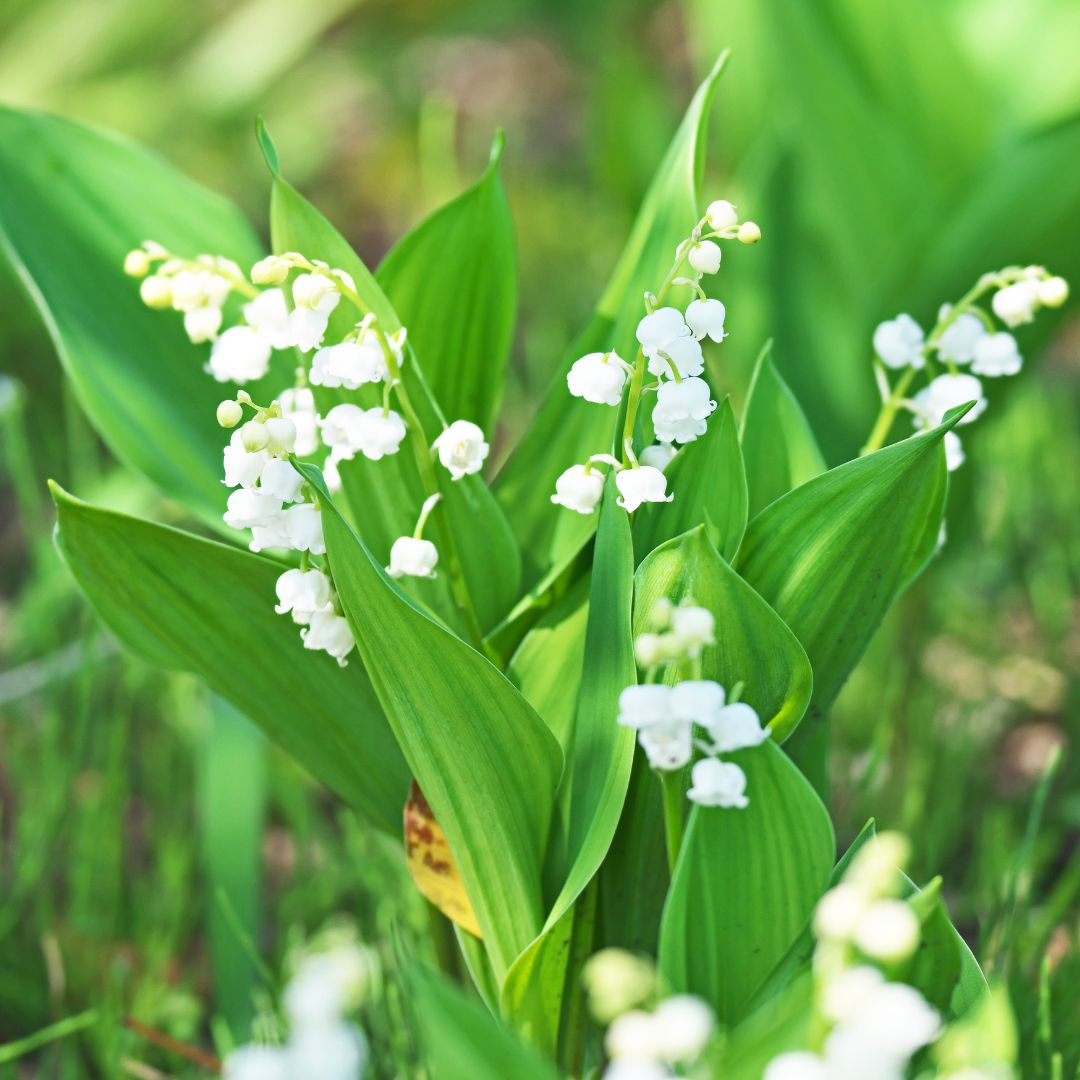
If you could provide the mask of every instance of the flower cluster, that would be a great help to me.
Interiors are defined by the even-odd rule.
[[[746,795],[746,774],[737,764],[721,760],[720,755],[760,745],[770,734],[752,707],[738,700],[739,687],[729,693],[718,683],[698,677],[676,681],[673,686],[657,680],[665,665],[670,665],[676,677],[685,664],[692,666],[700,677],[700,660],[704,647],[714,643],[714,619],[711,612],[688,601],[676,607],[665,600],[654,607],[650,631],[640,634],[635,641],[635,652],[639,665],[646,670],[646,683],[625,688],[620,695],[618,723],[637,731],[639,742],[653,768],[663,772],[680,771],[691,762],[696,748],[705,755],[693,765],[687,798],[702,806],[744,808],[750,803]],[[695,728],[703,734],[695,738]]]
[[[912,412],[916,429],[938,426],[950,410],[970,402],[976,403],[962,419],[961,424],[973,422],[987,408],[981,379],[1017,375],[1024,363],[1015,337],[995,323],[993,315],[1011,329],[1031,322],[1040,307],[1060,307],[1068,297],[1067,281],[1037,266],[1007,268],[997,273],[984,275],[970,292],[955,305],[944,305],[929,336],[908,313],[879,324],[873,335],[873,348],[883,368],[879,372],[882,396],[891,419],[892,406],[901,406]],[[950,472],[964,463],[964,453],[960,437],[952,430],[945,437],[946,458]],[[925,372],[927,384],[911,397],[905,397],[915,372]],[[893,388],[888,383],[884,368],[905,371]],[[979,302],[992,291],[991,314]]]
[[[608,948],[597,953],[585,963],[582,974],[590,1011],[596,1020],[607,1026],[605,1050],[611,1061],[603,1075],[604,1080],[667,1080],[676,1076],[675,1068],[695,1066],[716,1032],[716,1018],[708,1004],[693,995],[681,994],[658,999],[659,981],[653,964],[647,959],[616,948]]]
[[[820,1047],[781,1055],[768,1066],[763,1080],[844,1080],[855,1075],[868,1080],[903,1080],[910,1057],[937,1037],[941,1029],[941,1018],[914,987],[888,978],[901,972],[918,947],[921,929],[913,908],[897,897],[902,885],[900,869],[907,861],[908,843],[896,834],[884,833],[867,841],[855,856],[841,883],[825,894],[815,912],[814,929],[818,942],[814,957],[815,1004],[824,1034]]]
[[[283,1045],[253,1043],[237,1048],[225,1060],[223,1070],[224,1080],[307,1080],[316,1076],[323,1080],[360,1080],[367,1070],[370,1050],[363,1032],[346,1020],[346,1015],[362,1003],[373,979],[373,959],[368,951],[352,943],[342,943],[326,951],[309,953],[302,958],[283,995],[283,1007],[289,1023],[289,1037]]]
[[[325,552],[318,499],[288,458],[313,456],[321,443],[329,450],[322,467],[329,490],[340,487],[339,465],[360,455],[373,462],[398,452],[409,433],[424,441],[420,455],[429,492],[413,535],[399,537],[391,547],[387,572],[393,577],[435,578],[438,550],[420,534],[439,497],[429,449],[455,481],[481,471],[490,449],[479,426],[465,419],[452,422],[429,447],[401,380],[406,344],[405,328],[386,334],[358,295],[353,278],[345,271],[296,252],[269,256],[254,264],[248,281],[236,263],[218,256],[178,257],[151,240],[125,258],[125,271],[142,279],[140,293],[147,306],[183,311],[185,328],[193,343],[212,343],[206,369],[217,381],[244,384],[268,375],[273,350],[295,350],[302,358],[293,386],[283,388],[269,407],[256,406],[245,390],[218,406],[218,423],[234,432],[224,452],[224,483],[233,490],[223,519],[233,528],[251,530],[251,550],[281,549],[301,552],[301,568],[284,572],[278,582],[278,613],[293,615],[307,648],[325,650],[342,663],[355,644],[326,568],[315,565],[312,558]],[[356,309],[359,317],[340,340],[325,342],[330,317],[343,300]],[[224,304],[234,293],[243,298],[239,321],[222,331]],[[337,402],[320,416],[313,387],[336,391]],[[347,392],[375,394],[367,403],[339,399]],[[255,416],[243,424],[245,406],[253,409]],[[401,411],[390,406],[395,396]]]
[[[703,338],[718,343],[724,340],[726,311],[723,302],[707,297],[700,285],[701,276],[718,272],[723,254],[715,239],[736,239],[749,245],[760,239],[760,230],[751,222],[740,223],[733,204],[720,200],[712,203],[689,237],[676,248],[675,261],[658,294],[645,294],[646,313],[637,326],[638,352],[633,365],[613,351],[587,353],[573,364],[566,378],[570,394],[596,404],[618,408],[629,385],[626,421],[622,440],[623,462],[600,453],[568,468],[558,477],[553,502],[580,514],[593,513],[603,493],[604,474],[593,467],[603,462],[615,469],[619,505],[631,513],[644,503],[670,502],[675,496],[668,493],[663,469],[676,452],[676,445],[694,441],[705,433],[708,419],[717,405],[704,378]],[[644,391],[657,394],[651,420],[657,442],[636,455],[632,444],[638,403]],[[675,285],[690,287],[697,296],[684,309],[661,304],[668,290]],[[645,386],[646,373],[655,380]]]

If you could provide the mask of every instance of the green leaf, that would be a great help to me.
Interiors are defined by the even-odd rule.
[[[482,630],[489,628],[508,612],[518,595],[521,571],[519,551],[507,520],[487,485],[478,474],[452,482],[449,472],[437,466],[436,477],[444,500],[432,517],[430,529],[445,561],[456,550]],[[414,446],[376,462],[361,458],[340,464],[344,503],[365,544],[386,563],[393,540],[412,533],[426,491],[417,464],[444,426],[444,418],[432,396],[420,366],[422,361],[410,348],[402,369],[403,381],[424,431],[409,433]],[[360,300],[375,316],[384,332],[393,333],[402,325],[397,313],[368,269],[331,223],[274,171],[271,204],[271,230],[275,252],[298,251],[347,271],[353,277]],[[435,582],[408,583],[410,591],[457,629],[464,629],[445,573]],[[344,299],[332,314],[326,340],[341,339],[362,315]]]
[[[494,430],[513,333],[516,304],[517,272],[513,225],[499,171],[504,139],[501,132],[493,144],[490,165],[477,183],[415,227],[392,248],[378,268],[375,276],[409,330],[409,338],[423,362],[425,376],[435,399],[447,417],[470,419],[489,432]]]
[[[814,673],[814,693],[809,712],[789,750],[820,792],[825,789],[825,712],[893,601],[928,556],[928,541],[937,536],[948,486],[941,443],[944,433],[956,423],[955,417],[947,424],[843,465],[809,481],[770,504],[751,521],[739,555],[739,573],[773,607],[802,643]]]
[[[729,757],[746,771],[749,806],[741,811],[696,806],[690,815],[661,923],[659,964],[661,972],[675,990],[698,994],[713,1004],[722,1023],[731,1024],[741,1016],[754,993],[798,935],[827,882],[834,858],[834,837],[827,811],[804,777],[778,748],[768,741],[760,747],[738,752]]]
[[[702,214],[700,188],[704,165],[704,146],[710,105],[727,53],[721,56],[697,92],[649,188],[624,251],[599,302],[593,319],[568,353],[534,421],[495,482],[500,503],[509,511],[526,559],[526,582],[530,585],[554,564],[580,547],[596,523],[590,518],[577,518],[559,526],[561,515],[548,501],[558,475],[569,466],[599,452],[611,449],[618,411],[570,397],[566,388],[566,375],[573,362],[586,352],[614,349],[627,360],[634,357],[637,347],[634,331],[644,313],[642,291],[657,288],[670,267],[676,245],[687,236]]]
[[[504,990],[504,1011],[552,1053],[566,980],[577,981],[566,939],[581,934],[580,915],[564,919],[596,873],[608,851],[624,805],[634,753],[634,732],[617,724],[619,693],[637,680],[631,631],[631,612],[634,563],[628,516],[616,503],[617,489],[609,474],[601,508],[589,599],[583,670],[567,755],[568,769],[559,793],[560,813],[550,839],[545,877],[562,885],[541,934],[510,971]],[[543,983],[537,983],[537,968],[546,968]]]
[[[480,1003],[467,997],[453,984],[429,971],[416,968],[410,980],[414,998],[418,1027],[427,1051],[435,1080],[535,1080],[555,1080],[560,1075],[557,1070],[520,1043],[513,1033],[487,1012]]]
[[[749,389],[741,431],[742,449],[749,492],[749,514],[754,517],[766,506],[789,491],[825,471],[825,463],[806,418],[794,396],[777,371],[772,359],[770,341],[760,352]]]
[[[672,504],[646,504],[635,514],[634,531],[635,549],[642,558],[662,543],[703,524],[710,540],[728,562],[734,558],[746,529],[748,500],[747,483],[735,420],[729,398],[725,398],[710,421],[705,435],[682,448],[665,470],[669,488],[677,494]]]
[[[249,265],[263,253],[253,231],[232,205],[177,173],[162,158],[111,134],[39,113],[0,108],[0,241],[45,322],[65,370],[89,418],[117,457],[140,472],[219,530],[228,491],[221,485],[221,451],[226,440],[214,417],[222,389],[202,370],[209,350],[189,343],[179,313],[149,310],[139,299],[139,282],[123,273],[124,254],[147,239],[155,239],[180,254],[216,253]],[[263,382],[248,388],[259,399]],[[168,450],[162,450],[163,433],[168,433]]]
[[[107,625],[131,649],[152,664],[194,672],[264,729],[267,735],[317,777],[387,831],[400,836],[402,808],[408,791],[409,773],[364,672],[355,659],[341,670],[327,654],[304,651],[296,624],[274,612],[276,579],[285,568],[268,559],[170,528],[89,506],[52,486],[58,514],[57,543],[76,580]]]
[[[770,607],[716,552],[702,525],[662,545],[643,562],[636,574],[634,623],[636,633],[643,632],[650,622],[654,606],[665,598],[677,603],[688,598],[711,611],[716,618],[715,643],[702,651],[703,676],[717,681],[729,689],[743,682],[742,698],[757,710],[764,724],[771,726],[774,741],[783,742],[799,722],[811,698],[813,676],[806,654],[793,633]]]
[[[536,936],[541,924],[541,864],[562,757],[555,737],[511,682],[482,656],[429,617],[396,586],[327,497],[318,469],[302,464],[301,471],[320,492],[328,557],[338,593],[372,683],[413,773],[448,840],[475,911],[498,979],[502,979],[514,958]]]
[[[947,1010],[961,974],[961,960],[955,931],[948,916],[941,894],[942,878],[938,877],[921,890],[915,888],[908,901],[919,919],[921,928],[921,941],[904,980],[917,988],[928,1002],[944,1014]]]

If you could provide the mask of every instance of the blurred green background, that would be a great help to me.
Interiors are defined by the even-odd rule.
[[[512,444],[605,281],[648,180],[698,79],[724,46],[734,51],[717,96],[707,196],[731,198],[766,234],[758,248],[730,251],[716,284],[732,330],[712,382],[741,400],[755,354],[768,336],[832,464],[854,455],[877,411],[868,344],[876,322],[907,309],[925,325],[983,271],[1035,261],[1080,283],[1080,6],[1073,0],[691,0],[647,3],[631,0],[190,1],[182,6],[131,0],[9,0],[0,11],[0,102],[48,109],[136,136],[264,222],[268,183],[252,133],[255,114],[265,115],[293,178],[373,263],[409,227],[480,171],[495,128],[508,132],[504,171],[519,239],[521,316],[499,447]],[[181,512],[106,454],[62,381],[47,335],[11,273],[0,261],[0,786],[0,1047],[61,1018],[96,1009],[96,1023],[15,1065],[0,1048],[0,1076],[206,1075],[121,1025],[126,1015],[184,1042],[227,1049],[272,989],[257,971],[256,953],[275,970],[290,945],[342,912],[385,954],[385,988],[367,1018],[382,1076],[415,1075],[416,1052],[393,960],[399,948],[427,950],[426,911],[405,880],[400,854],[365,833],[346,810],[190,680],[157,672],[119,653],[74,589],[51,546],[46,476],[88,498],[168,522]],[[1024,1033],[1024,1077],[1080,1076],[1080,798],[1075,753],[1080,656],[1080,357],[1075,303],[1021,331],[1026,372],[991,388],[988,415],[964,436],[969,462],[953,479],[946,549],[891,616],[836,706],[833,811],[843,843],[870,817],[914,836],[918,880],[942,872],[951,913],[986,968],[1009,981]]]

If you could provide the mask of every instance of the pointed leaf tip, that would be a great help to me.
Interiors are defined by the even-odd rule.
[[[269,170],[275,177],[280,174],[279,160],[277,150],[268,130],[263,116],[259,115],[256,120],[256,135],[259,146]]]

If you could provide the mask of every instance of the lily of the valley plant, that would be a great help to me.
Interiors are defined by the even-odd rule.
[[[866,379],[877,378],[883,400],[860,457],[827,470],[804,418],[764,348],[738,420],[728,396],[741,313],[725,307],[725,247],[768,243],[768,231],[727,200],[703,195],[695,179],[719,64],[695,98],[655,179],[595,318],[569,353],[551,358],[552,384],[525,430],[498,430],[498,403],[513,331],[516,283],[512,228],[498,171],[501,142],[480,181],[403,238],[373,275],[329,222],[283,179],[270,136],[259,130],[271,177],[270,254],[236,211],[128,143],[34,114],[4,114],[27,162],[2,210],[5,238],[51,325],[67,369],[101,435],[205,527],[185,532],[96,508],[57,489],[58,543],[75,576],[115,634],[153,662],[194,671],[345,800],[369,826],[400,838],[417,886],[454,925],[473,997],[417,972],[418,1025],[437,1075],[454,1075],[454,1044],[469,1043],[476,1077],[605,1076],[624,1080],[682,1075],[777,1080],[1011,1075],[1008,1046],[955,1032],[1007,1030],[1007,1014],[948,920],[937,881],[916,889],[903,876],[904,844],[868,828],[848,853],[838,852],[826,806],[829,706],[887,610],[942,543],[949,474],[965,457],[957,431],[984,413],[986,381],[1018,375],[1024,323],[1067,300],[1067,283],[1039,266],[992,270],[943,306],[927,330],[906,313],[884,320],[867,342]],[[229,1075],[245,1080],[269,1060],[287,1077],[289,1054],[248,1049],[232,1058]],[[358,1076],[364,1057],[343,1034],[342,1069]],[[75,193],[89,190],[102,213],[88,225]],[[500,470],[489,468],[496,437],[513,448]],[[66,169],[34,182],[60,152]]]

